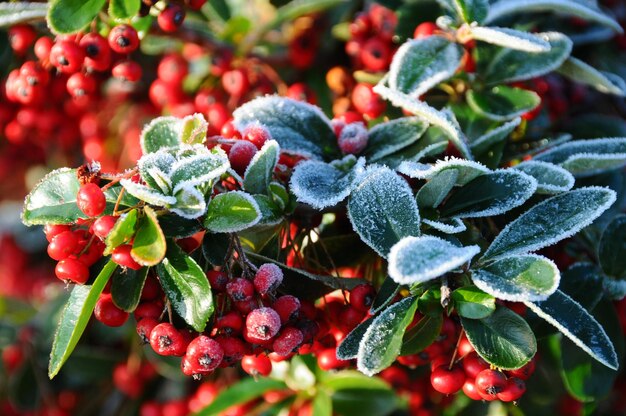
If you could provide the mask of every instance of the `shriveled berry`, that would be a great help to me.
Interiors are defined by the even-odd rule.
[[[84,284],[89,278],[89,270],[87,266],[78,260],[73,258],[67,258],[58,262],[55,268],[55,273],[58,278],[63,281],[70,281],[79,284]]]
[[[88,183],[80,187],[77,196],[77,204],[80,210],[86,215],[90,217],[95,217],[100,215],[103,213],[106,206],[106,199],[102,190],[95,183]]]
[[[237,278],[229,282],[226,286],[226,290],[227,294],[231,297],[231,299],[237,302],[247,301],[251,300],[254,294],[254,287],[253,283],[248,280],[244,278]]]
[[[243,357],[241,361],[242,369],[247,373],[254,376],[260,375],[263,376],[267,376],[271,373],[272,367],[272,363],[266,355],[262,354],[260,355],[247,355]]]
[[[256,291],[262,295],[274,292],[282,282],[283,278],[283,272],[278,266],[272,263],[266,263],[261,265],[255,275],[253,282]]]
[[[282,356],[287,356],[297,350],[303,342],[304,338],[303,334],[299,329],[292,327],[287,327],[282,330],[277,336],[274,341],[272,345],[274,352]]]
[[[248,141],[241,140],[234,143],[229,152],[228,156],[231,166],[235,171],[241,175],[243,175],[250,162],[258,150],[256,146],[252,143]]]
[[[127,54],[136,50],[139,45],[139,37],[136,29],[130,25],[122,24],[112,28],[108,36],[108,44],[113,51],[122,54]]]
[[[121,266],[131,268],[129,269],[137,270],[141,269],[142,265],[138,263],[132,258],[131,254],[132,246],[129,244],[124,244],[115,248],[112,254],[111,258],[113,261]]]
[[[113,302],[113,300],[110,294],[102,294],[96,303],[94,310],[94,314],[95,318],[104,324],[111,327],[118,327],[124,324],[128,318],[129,314],[116,306]]]
[[[166,323],[161,323],[155,326],[151,332],[149,340],[152,348],[157,354],[165,356],[182,356],[186,353],[187,344],[181,332],[170,323],[164,322]]]
[[[300,315],[300,309],[301,305],[299,299],[291,295],[284,295],[275,300],[272,307],[277,313],[280,319],[283,324],[298,319]]]
[[[450,368],[446,366],[439,366],[432,371],[430,378],[431,384],[434,389],[444,394],[453,394],[461,390],[466,380],[466,376],[463,370],[457,366]]]
[[[189,371],[195,375],[201,375],[210,373],[218,367],[222,361],[224,355],[224,351],[218,342],[208,336],[200,335],[190,342],[187,348],[185,356],[190,367]]]
[[[247,315],[246,322],[246,332],[253,337],[264,341],[269,340],[275,336],[279,331],[281,327],[281,320],[278,314],[274,309],[267,307],[263,307],[254,310]]]
[[[170,4],[158,15],[157,20],[158,25],[164,32],[173,32],[177,30],[181,26],[184,21],[185,17],[185,11],[180,5],[174,4]]]

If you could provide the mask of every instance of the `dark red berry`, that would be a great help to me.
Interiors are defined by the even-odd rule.
[[[165,356],[182,356],[186,353],[187,344],[181,332],[169,323],[160,323],[151,331],[149,341],[151,346],[156,353]]]
[[[212,270],[208,270],[206,273],[208,279],[212,289],[219,292],[222,292],[226,290],[226,286],[229,281],[227,275],[220,271]]]
[[[215,328],[224,332],[229,335],[236,333],[241,333],[243,328],[244,322],[243,318],[239,312],[235,311],[231,311],[216,320]]]
[[[129,314],[116,306],[113,302],[113,300],[110,294],[102,294],[96,303],[94,310],[94,314],[95,318],[104,324],[111,327],[118,327],[124,324],[128,318]]]
[[[466,378],[465,372],[458,366],[454,366],[450,368],[444,365],[436,368],[432,371],[430,378],[431,384],[434,389],[444,394],[453,394],[461,390],[465,382]]]
[[[350,292],[350,305],[354,308],[362,312],[368,312],[373,304],[376,294],[375,288],[369,284],[362,284],[354,287]]]
[[[141,302],[137,307],[134,312],[135,320],[139,321],[150,318],[151,319],[158,320],[161,315],[163,311],[163,306],[162,302]]]
[[[87,266],[79,260],[72,258],[67,258],[58,262],[55,268],[55,273],[58,278],[63,281],[70,281],[79,284],[84,284],[88,280],[89,276],[89,270]]]
[[[274,292],[282,282],[283,278],[283,272],[278,266],[272,263],[266,263],[261,265],[255,275],[253,282],[256,291],[262,295]]]
[[[164,32],[173,32],[177,30],[183,24],[185,17],[185,12],[183,8],[179,5],[175,4],[170,4],[158,15],[157,20],[158,25]]]
[[[484,370],[489,368],[489,364],[483,359],[475,352],[472,352],[463,358],[462,362],[463,368],[468,377],[474,379],[476,378],[478,374]]]
[[[95,183],[88,183],[80,187],[77,196],[77,204],[80,210],[86,215],[90,217],[95,217],[100,215],[103,213],[106,206],[106,199],[102,190]]]
[[[475,383],[478,392],[482,398],[489,401],[497,399],[497,394],[503,391],[507,384],[507,378],[502,372],[490,369],[487,369],[480,372],[476,377]]]
[[[210,373],[218,367],[222,361],[224,355],[224,351],[218,342],[211,338],[203,335],[201,335],[191,341],[187,348],[185,357],[189,366],[189,371],[195,375],[201,375]]]
[[[518,369],[512,370],[507,371],[509,376],[518,378],[522,380],[527,380],[534,373],[535,369],[535,365],[536,359],[534,358],[522,367]]]
[[[159,323],[157,320],[150,318],[145,318],[138,321],[136,327],[136,331],[142,341],[142,342],[146,344],[150,342],[150,335],[152,331]]]
[[[258,339],[262,341],[266,341],[272,339],[279,331],[281,327],[281,320],[278,314],[274,309],[267,307],[263,307],[254,310],[247,315],[246,322],[246,333],[252,338]]]
[[[272,363],[266,355],[262,354],[260,355],[247,355],[242,358],[241,363],[242,369],[247,373],[254,376],[260,375],[263,376],[267,376],[271,373],[272,367]]]
[[[226,291],[233,301],[240,302],[247,301],[251,300],[254,294],[254,285],[249,280],[242,278],[237,278],[229,282],[226,286]]]
[[[139,45],[139,37],[135,28],[129,25],[123,24],[112,28],[108,36],[108,43],[110,48],[115,52],[122,54],[127,54],[136,50]]]
[[[141,269],[142,265],[136,262],[131,255],[132,246],[129,244],[121,245],[114,249],[111,258],[113,261],[121,266],[131,268],[129,269],[137,270]]]
[[[304,337],[302,333],[299,329],[292,327],[287,327],[282,330],[277,336],[274,341],[272,345],[274,351],[279,355],[283,356],[287,356],[296,351],[300,346],[303,343]]]
[[[220,367],[227,367],[232,366],[239,362],[243,357],[246,353],[248,349],[246,344],[240,339],[235,337],[229,336],[220,336],[215,338],[222,348],[224,352],[224,356]]]
[[[243,140],[239,140],[232,146],[229,152],[228,156],[231,166],[235,171],[241,175],[243,175],[250,162],[256,153],[258,149],[253,143]]]
[[[523,380],[516,377],[512,377],[507,380],[507,384],[501,392],[497,393],[497,398],[504,402],[512,402],[517,400],[524,394],[526,390],[526,386]]]
[[[26,24],[18,24],[10,27],[8,31],[9,40],[11,47],[15,52],[16,54],[21,55],[25,53],[35,40],[37,35],[34,29],[30,26]]]

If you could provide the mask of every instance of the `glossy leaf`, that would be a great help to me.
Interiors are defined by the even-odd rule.
[[[376,251],[380,255],[386,258],[392,246],[406,236],[416,236],[420,234],[419,224],[420,220],[419,212],[411,190],[407,183],[391,170],[385,167],[378,167],[369,169],[365,174],[365,178],[350,196],[348,207],[348,214],[353,227],[362,240]]]
[[[487,317],[495,311],[496,307],[496,300],[494,296],[484,292],[475,286],[465,286],[454,290],[451,294],[451,299],[458,314],[462,317],[472,319],[482,319]]]
[[[132,246],[131,255],[135,261],[144,266],[153,266],[157,264],[164,258],[167,247],[165,236],[159,224],[156,214],[152,208],[144,206],[144,214],[139,220]]]
[[[482,260],[494,260],[516,254],[522,254],[538,250],[551,245],[563,239],[573,235],[591,223],[615,202],[616,198],[615,192],[609,189],[597,187],[585,187],[554,196],[534,206],[505,227],[494,240],[484,254]]]
[[[606,274],[613,277],[622,279],[626,278],[626,215],[621,214],[613,218],[604,231],[598,247],[598,254],[601,266]]]
[[[416,200],[419,207],[426,207],[435,208],[440,205],[456,183],[459,175],[459,171],[452,168],[450,169],[443,170],[435,175],[420,189],[416,195]]]
[[[269,185],[271,181],[273,172],[278,162],[280,150],[278,143],[274,140],[268,140],[258,152],[253,157],[245,171],[243,184],[246,191],[253,194],[267,194]]]
[[[108,12],[111,17],[122,20],[131,18],[138,14],[141,4],[141,0],[109,0],[109,5]]]
[[[418,141],[426,131],[428,127],[428,123],[418,117],[404,117],[378,124],[369,130],[368,141],[367,147],[363,154],[367,157],[368,161],[373,162],[381,159]]]
[[[406,328],[412,320],[417,307],[417,299],[413,297],[408,297],[394,304],[382,312],[374,320],[365,333],[360,344],[357,359],[357,369],[367,375],[371,376],[381,371],[391,365],[395,360],[400,352],[402,341]]]
[[[555,194],[568,191],[574,186],[575,179],[571,173],[564,169],[554,164],[540,161],[531,160],[525,161],[513,167],[533,177],[537,180],[537,188],[536,193],[541,194]]]
[[[470,261],[474,256],[480,252],[480,248],[476,245],[464,247],[458,247],[447,241],[433,236],[423,236],[421,237],[405,237],[392,247],[389,256],[389,276],[400,284],[408,284],[419,283],[434,279],[463,265]]]
[[[605,73],[596,69],[590,65],[574,57],[570,57],[564,62],[558,70],[558,72],[575,82],[590,86],[603,93],[610,94],[622,97],[626,95],[626,82],[621,78],[613,74]]]
[[[478,114],[491,120],[498,121],[507,121],[512,120],[536,108],[541,103],[541,99],[537,93],[524,89],[500,85],[481,92],[473,90],[468,91],[466,96],[468,104]]]
[[[127,268],[124,269],[118,268],[112,277],[111,294],[113,301],[117,307],[129,313],[134,311],[141,299],[141,294],[148,274],[149,268],[145,267],[137,271]]]
[[[371,416],[385,416],[391,414],[399,405],[396,393],[389,389],[374,388],[360,387],[362,388],[342,389],[334,392],[332,396],[333,410],[341,415],[354,414],[359,414]]]
[[[498,306],[495,311],[485,319],[476,319],[460,318],[468,339],[478,354],[489,363],[501,369],[518,369],[530,361],[537,351],[536,339],[532,331],[524,319],[507,308]]]
[[[230,386],[216,397],[211,404],[195,413],[196,416],[216,416],[230,407],[239,404],[245,403],[261,396],[266,392],[274,390],[281,390],[286,388],[285,383],[280,381],[269,378],[256,378],[248,377]]]
[[[50,379],[56,376],[75,348],[90,319],[96,303],[110,277],[118,265],[109,260],[97,276],[92,285],[75,285],[63,311],[55,334],[49,361],[48,374]]]
[[[206,218],[204,224],[208,231],[216,233],[237,232],[249,228],[258,223],[261,218],[261,213],[258,205],[252,196],[240,191],[233,191],[225,193],[219,194],[214,197],[209,204]]]
[[[174,310],[179,315],[192,327],[199,332],[203,331],[214,309],[213,299],[210,286],[206,275],[197,263],[188,255],[172,242],[168,245],[166,257],[156,267],[161,285]]]
[[[230,244],[230,236],[227,234],[206,232],[202,242],[202,251],[206,259],[214,266],[222,266],[225,262]]]
[[[391,386],[381,378],[374,378],[363,375],[363,374],[353,370],[343,370],[345,371],[333,372],[326,372],[320,380],[320,384],[334,392],[349,389],[391,390]]]
[[[423,350],[434,342],[440,334],[443,322],[442,314],[436,315],[426,315],[421,318],[416,325],[406,331],[404,337],[400,355],[408,355],[417,353]]]
[[[508,28],[494,27],[486,27],[476,26],[470,28],[470,32],[473,39],[499,46],[511,49],[533,53],[546,52],[551,49],[550,43],[535,34],[516,30]]]
[[[119,217],[111,230],[105,240],[106,247],[103,255],[110,255],[114,249],[119,246],[130,241],[135,234],[138,213],[136,209],[133,209],[128,212],[123,214]]]
[[[611,341],[602,327],[583,307],[561,291],[558,290],[545,301],[537,302],[524,302],[530,309],[557,329],[593,358],[607,367],[616,370],[619,364],[615,350]]]
[[[72,34],[80,31],[90,24],[100,11],[105,4],[105,0],[52,0],[48,9],[47,20],[48,25],[53,32],[57,34]]]

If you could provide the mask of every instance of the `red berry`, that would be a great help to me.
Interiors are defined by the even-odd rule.
[[[522,380],[527,380],[534,373],[536,360],[534,357],[532,360],[522,367],[518,369],[512,370],[507,371],[509,376],[518,378]]]
[[[55,260],[59,261],[64,259],[75,253],[78,248],[78,239],[76,235],[71,231],[65,231],[53,237],[50,243],[47,248],[47,252],[50,257]]]
[[[83,49],[74,42],[69,40],[60,40],[55,43],[50,52],[50,63],[57,68],[60,73],[71,74],[79,71],[82,67],[85,56]]]
[[[71,96],[76,97],[80,97],[86,95],[92,95],[96,89],[96,83],[93,77],[85,74],[81,72],[78,72],[73,74],[68,78],[66,86],[68,92]]]
[[[111,258],[113,261],[121,266],[131,268],[129,269],[137,270],[141,269],[142,265],[138,263],[132,258],[131,254],[132,246],[129,244],[121,245],[114,249]]]
[[[170,4],[158,15],[157,20],[158,25],[164,32],[173,32],[177,30],[181,26],[184,21],[185,17],[185,13],[184,9],[180,6],[176,4]]]
[[[224,352],[224,356],[220,367],[227,367],[232,366],[239,362],[243,357],[246,353],[248,349],[246,344],[240,339],[235,337],[229,336],[220,336],[215,338],[222,348]]]
[[[359,154],[367,147],[368,139],[368,133],[363,123],[358,122],[348,124],[343,127],[338,138],[338,144],[341,150],[345,154]]]
[[[241,333],[244,323],[243,318],[239,312],[235,311],[230,311],[216,320],[215,328],[224,332],[228,335],[235,333]]]
[[[101,215],[104,211],[106,207],[106,199],[102,190],[95,183],[88,183],[80,187],[77,196],[77,204],[80,210],[86,215],[90,217],[95,217]]]
[[[285,324],[291,321],[294,321],[298,319],[300,315],[300,309],[301,305],[299,299],[291,295],[284,295],[275,300],[272,307],[277,313],[282,323]]]
[[[18,25],[11,26],[8,31],[9,41],[12,49],[19,55],[24,54],[33,43],[37,37],[36,33],[32,27],[26,24],[16,24]]]
[[[113,302],[113,300],[110,294],[102,294],[96,303],[94,310],[94,314],[95,318],[104,324],[111,327],[118,327],[124,324],[128,318],[129,314],[116,306]]]
[[[25,61],[20,68],[20,75],[26,78],[28,84],[31,85],[47,85],[49,81],[49,72],[43,69],[40,65],[34,61]]]
[[[474,348],[469,341],[465,335],[464,335],[459,343],[457,348],[457,352],[459,357],[464,357],[474,351]]]
[[[477,401],[482,400],[482,396],[478,393],[474,380],[470,378],[467,378],[462,388],[463,391],[466,396],[473,400]]]
[[[112,75],[116,78],[128,82],[136,82],[140,80],[142,76],[142,68],[136,61],[128,60],[117,63],[112,69]]]
[[[116,365],[113,371],[113,382],[116,388],[131,398],[138,398],[142,393],[144,386],[144,382],[138,372],[132,372],[126,362]]]
[[[366,83],[360,83],[355,86],[351,96],[351,100],[355,108],[361,113],[371,118],[376,118],[382,114],[386,107],[385,103],[373,90],[373,86]]]
[[[391,41],[395,33],[395,29],[398,22],[398,17],[394,11],[378,4],[373,3],[369,10],[369,14],[372,24],[374,30],[378,36],[387,41]]]
[[[44,233],[48,242],[51,242],[52,240],[55,236],[71,229],[69,225],[57,224],[46,224],[44,227]]]
[[[261,265],[255,275],[253,282],[256,291],[262,295],[274,292],[282,282],[283,278],[283,272],[278,266],[272,263],[266,263]]]
[[[420,39],[425,38],[433,35],[438,29],[437,25],[432,22],[423,22],[416,27],[414,33],[414,39]]]
[[[2,360],[4,367],[8,373],[12,372],[22,364],[24,358],[24,354],[22,349],[19,344],[11,344],[5,346],[2,351]]]
[[[204,335],[201,335],[191,341],[187,348],[185,356],[189,365],[189,371],[195,375],[201,375],[210,373],[218,367],[222,361],[224,355],[224,351],[218,342]]]
[[[277,336],[274,341],[272,345],[274,351],[279,355],[283,356],[287,356],[296,351],[300,346],[303,342],[304,338],[303,333],[299,329],[292,327],[287,327],[282,330]]]
[[[512,402],[517,400],[526,392],[526,387],[524,381],[516,377],[512,377],[507,380],[507,384],[501,392],[497,394],[498,399],[504,402]]]
[[[63,281],[71,281],[78,284],[84,284],[88,280],[89,276],[89,270],[87,266],[79,260],[72,258],[67,258],[58,262],[55,268],[55,273],[58,278]]]
[[[156,278],[152,276],[148,276],[144,284],[141,295],[141,301],[147,300],[151,300],[155,299],[161,295],[162,295],[161,287],[159,282]]]
[[[232,146],[229,152],[228,156],[231,166],[235,171],[241,175],[243,175],[250,162],[256,153],[258,149],[253,143],[243,140],[239,140]]]
[[[169,323],[161,323],[156,325],[150,333],[149,341],[151,346],[156,353],[163,356],[182,356],[186,353],[187,344],[181,332]]]
[[[502,372],[490,369],[487,369],[480,372],[476,377],[475,383],[478,392],[484,400],[494,400],[497,398],[497,394],[503,391],[507,384],[507,378]]]
[[[108,235],[114,226],[117,221],[118,217],[116,216],[106,215],[96,219],[93,225],[92,229],[94,234],[101,239],[105,239]]]
[[[152,331],[159,323],[157,320],[150,318],[145,318],[138,321],[136,327],[136,331],[140,338],[142,342],[146,344],[150,342],[150,335]]]
[[[489,368],[489,364],[483,359],[475,352],[472,352],[463,358],[462,362],[463,368],[468,377],[474,379],[476,378],[478,374],[484,370]]]
[[[169,84],[180,84],[187,75],[188,73],[188,65],[186,60],[181,55],[175,54],[170,54],[163,57],[157,68],[157,72],[158,78]]]
[[[366,13],[359,13],[350,24],[349,27],[350,33],[353,38],[361,38],[368,35],[368,34],[371,29],[371,21],[370,16]]]
[[[143,302],[138,305],[134,312],[135,320],[139,321],[150,318],[151,319],[158,320],[161,315],[163,311],[163,307],[162,302],[155,302]]]
[[[226,290],[226,286],[229,281],[227,275],[220,271],[212,270],[208,270],[206,273],[208,279],[211,287],[214,291],[222,292]]]
[[[391,61],[392,55],[392,50],[388,43],[377,37],[372,37],[363,44],[359,51],[359,57],[365,68],[371,71],[383,71],[387,69]]]
[[[139,416],[163,416],[163,411],[162,406],[158,403],[154,401],[147,401],[142,403],[139,411]]]
[[[242,139],[250,142],[255,145],[257,149],[261,149],[265,142],[271,139],[271,135],[269,131],[263,126],[259,124],[249,124],[243,129],[242,134]]]
[[[368,312],[375,299],[376,293],[375,289],[369,284],[362,284],[354,287],[350,292],[350,305],[354,308],[362,312]]]
[[[342,360],[338,359],[336,355],[336,348],[329,348],[321,351],[317,354],[317,361],[318,365],[321,369],[325,371],[342,368],[350,364],[350,361]]]
[[[122,54],[127,54],[136,50],[139,45],[139,37],[135,28],[129,25],[123,24],[112,28],[108,36],[108,44],[113,51]]]
[[[226,286],[226,292],[234,301],[239,302],[247,301],[251,300],[254,294],[254,285],[248,280],[244,278],[237,278],[229,282]]]
[[[269,358],[265,355],[261,354],[262,355],[247,355],[242,358],[241,363],[242,369],[247,373],[254,376],[260,375],[263,376],[267,376],[271,373],[272,367],[272,363]]]
[[[162,407],[162,411],[164,416],[188,416],[189,412],[187,400],[183,399],[173,400],[164,403]]]
[[[466,376],[463,370],[458,366],[454,366],[450,368],[446,366],[439,366],[432,371],[430,378],[431,384],[434,389],[444,394],[453,394],[461,390],[466,380]]]
[[[264,341],[270,340],[279,332],[281,325],[281,320],[278,314],[274,309],[267,307],[263,307],[256,309],[249,313],[246,319],[246,332],[250,337]]]
[[[34,52],[36,56],[41,62],[46,61],[49,59],[51,49],[54,44],[54,42],[51,38],[43,36],[38,39],[35,43],[34,48]]]
[[[111,49],[106,39],[98,33],[89,33],[84,35],[79,42],[79,46],[84,50],[85,55],[84,64],[86,68],[95,71],[105,71],[110,67],[111,61]]]
[[[242,96],[247,90],[249,86],[249,82],[248,77],[245,71],[241,69],[232,69],[224,73],[222,77],[222,85],[225,91],[229,94],[238,97]]]

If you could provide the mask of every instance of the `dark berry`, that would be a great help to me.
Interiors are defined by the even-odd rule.
[[[274,341],[272,345],[274,352],[282,356],[287,356],[296,351],[300,346],[303,343],[304,337],[302,333],[299,329],[292,327],[287,327],[282,330],[277,336]]]
[[[354,287],[350,292],[350,305],[354,308],[364,313],[369,311],[374,301],[376,294],[375,288],[369,284],[362,284]]]
[[[229,336],[220,336],[215,338],[222,348],[224,352],[223,360],[220,366],[223,367],[227,367],[232,366],[240,361],[246,353],[248,349],[246,344],[240,339],[235,337]]]
[[[291,321],[298,319],[300,315],[300,309],[301,305],[299,299],[291,295],[284,295],[275,300],[272,307],[277,313],[282,323],[285,324]]]

